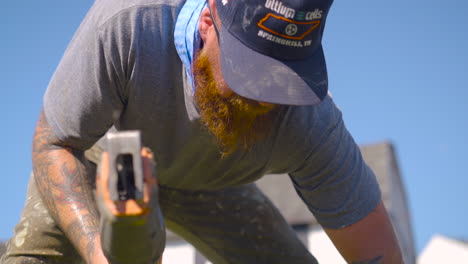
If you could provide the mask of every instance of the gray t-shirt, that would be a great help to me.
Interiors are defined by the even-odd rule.
[[[175,50],[173,32],[178,13],[184,4],[184,0],[97,0],[83,21],[66,51],[50,83],[44,98],[45,115],[54,132],[62,141],[83,150],[92,146],[113,126],[119,130],[141,129],[143,144],[154,150],[160,184],[178,189],[207,190],[250,183],[265,174],[276,173],[288,173],[301,197],[324,227],[337,228],[349,225],[366,216],[380,202],[380,191],[373,173],[364,163],[359,150],[343,123],[341,113],[329,96],[318,106],[281,106],[280,113],[274,122],[274,128],[265,140],[260,141],[248,152],[238,151],[222,159],[214,140],[200,122],[192,99],[190,83],[186,80],[182,64]]]

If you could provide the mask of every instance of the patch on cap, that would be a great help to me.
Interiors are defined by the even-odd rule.
[[[292,20],[279,16],[270,13],[258,22],[258,26],[263,29],[269,32],[284,38],[297,40],[301,40],[315,29],[320,23],[320,21],[302,22]],[[278,28],[284,28],[283,32],[277,32]],[[284,24],[280,27],[279,24]]]
[[[259,28],[258,36],[279,44],[292,47],[306,47],[312,45],[312,36],[309,34],[320,25],[322,16],[323,10],[316,8],[311,11],[298,11],[293,8],[287,6],[280,1],[274,0],[266,0],[264,7],[271,11],[264,16],[257,24]]]

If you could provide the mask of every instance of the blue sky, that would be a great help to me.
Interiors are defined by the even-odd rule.
[[[324,41],[324,46],[329,70],[330,88],[337,103],[343,111],[347,126],[359,144],[365,144],[388,140],[394,143],[410,206],[416,249],[420,252],[433,234],[437,233],[459,238],[468,238],[468,170],[467,166],[468,132],[468,2],[460,0],[435,1],[431,0],[395,1],[368,0],[346,1],[335,0],[327,24]],[[93,1],[89,0],[74,1],[45,0],[41,1],[20,0],[3,2],[0,24],[2,60],[0,64],[3,98],[0,108],[2,128],[0,134],[4,147],[0,154],[0,164],[3,170],[0,197],[0,204],[3,213],[0,219],[0,239],[5,240],[11,236],[24,202],[27,183],[31,169],[30,148],[34,126],[42,104],[42,96],[53,73],[68,43]]]

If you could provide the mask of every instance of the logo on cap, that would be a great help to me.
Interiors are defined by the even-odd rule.
[[[298,29],[296,25],[294,24],[288,24],[285,29],[285,33],[290,36],[294,36],[297,32]]]
[[[258,22],[258,26],[264,30],[284,38],[297,40],[301,40],[305,38],[309,34],[320,24],[320,20],[304,22],[300,21],[296,21],[289,19],[270,13],[268,13],[265,17]]]

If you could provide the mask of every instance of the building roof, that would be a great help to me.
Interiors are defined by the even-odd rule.
[[[4,242],[0,242],[0,257],[4,254],[6,250],[6,246]]]

